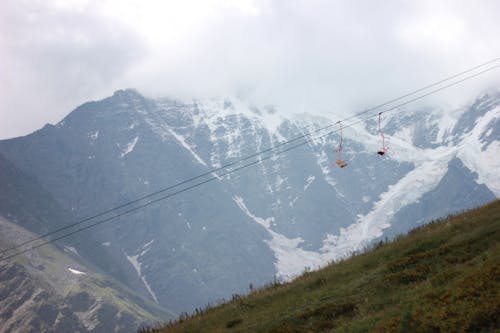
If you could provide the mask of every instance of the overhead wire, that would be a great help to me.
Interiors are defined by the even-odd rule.
[[[189,183],[193,181],[236,165],[242,162],[261,155],[302,139],[312,136],[316,133],[326,130],[336,124],[357,118],[358,120],[348,125],[342,126],[345,128],[351,127],[357,124],[365,121],[372,117],[360,118],[370,112],[398,101],[458,77],[499,60],[499,57],[429,85],[361,112],[349,117],[286,141],[221,166],[162,189],[143,196],[107,210],[83,219],[63,227],[51,231],[1,251],[0,254],[12,251],[60,232],[116,211],[157,195]],[[181,193],[237,171],[266,160],[272,157],[297,148],[310,142],[307,140],[284,150],[231,170],[221,175],[217,175],[204,181],[148,202],[105,219],[57,237],[11,255],[1,257],[0,262],[14,257],[48,244],[70,236],[90,228],[107,222],[160,201],[164,200]],[[479,72],[468,76],[447,85],[441,87],[409,100],[396,105],[378,113],[385,113],[393,111],[401,107],[438,92],[500,67],[500,65],[495,65]],[[338,129],[331,131],[316,138],[324,137],[339,131]]]
[[[80,228],[58,237],[44,242],[18,252],[12,255],[0,258],[0,262],[7,260],[28,252],[78,233],[91,228],[111,221],[115,219],[146,207],[158,202],[162,201],[210,182],[221,179],[228,175],[254,165],[259,164],[274,157],[310,143],[311,142],[307,140],[290,147],[254,161],[226,172],[220,175],[216,175],[203,181],[177,191],[147,202],[145,203],[105,219]],[[328,136],[338,131],[337,129],[324,134],[320,135],[313,139],[317,139]],[[358,123],[356,122],[346,127],[349,127]]]
[[[17,256],[54,242],[80,232],[115,219],[156,203],[167,199],[177,195],[210,182],[224,177],[230,174],[267,160],[277,155],[279,155],[309,143],[305,141],[288,148],[284,150],[270,155],[226,172],[220,175],[217,175],[200,182],[182,189],[147,202],[118,214],[78,229],[53,239],[47,241],[19,252],[10,256],[0,258],[0,262]]]
[[[84,219],[70,225],[63,227],[17,245],[14,247],[1,251],[0,254],[4,253],[28,244],[34,241],[39,240],[48,236],[96,218],[138,202],[145,199],[195,180],[212,173],[216,172],[267,152],[278,148],[282,146],[306,137],[330,127],[341,121],[325,126],[316,130],[297,137],[274,146],[250,155],[215,169],[209,171],[176,184],[144,196],[108,210]],[[382,112],[388,112],[402,106],[452,86],[496,68],[500,67],[500,64],[489,68],[480,72],[462,79],[453,83],[432,91],[426,94],[410,100]],[[390,102],[386,102],[370,109],[373,110],[382,106],[390,104]],[[403,98],[403,97],[391,100],[391,102],[399,100]],[[487,64],[500,59],[498,58],[484,64]],[[458,74],[449,77],[450,79],[458,76]],[[357,123],[365,121],[365,119],[360,119]],[[446,82],[446,79],[439,81],[439,83]],[[471,69],[460,73],[466,73],[471,71]],[[483,65],[473,67],[476,69]],[[437,83],[426,87],[431,87],[437,84]],[[412,95],[410,94],[406,94],[405,97]],[[345,119],[351,119],[354,117],[349,117]],[[422,88],[415,91],[422,91]],[[366,114],[366,111],[365,111],[360,114]],[[354,125],[352,123],[349,127]],[[327,134],[331,134],[333,131]]]
[[[365,110],[361,112],[357,113],[350,117],[344,119],[341,121],[347,121],[354,118],[357,118],[363,115],[381,107],[386,106],[400,100],[431,88],[456,78],[474,71],[475,70],[498,61],[500,60],[500,57],[495,58],[475,66],[458,73],[452,75],[433,83],[427,85],[421,88],[412,91],[406,94],[383,103],[379,105]]]
[[[1,254],[23,246],[35,241],[42,239],[51,235],[68,229],[113,212],[154,196],[183,185],[208,175],[225,169],[241,162],[278,148],[282,146],[296,141],[313,134],[324,130],[340,122],[338,122],[319,128],[311,132],[301,135],[289,140],[279,143],[276,145],[260,151],[226,164],[222,166],[208,171],[175,184],[148,194],[112,208],[82,219],[70,224],[48,232],[4,250],[0,251]],[[355,114],[340,121],[346,122],[346,121],[357,118],[365,114],[403,99],[450,80],[471,72],[477,69],[500,60],[500,57],[498,57],[443,79],[408,93]]]

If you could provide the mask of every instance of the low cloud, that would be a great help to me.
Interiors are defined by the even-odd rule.
[[[45,123],[58,121],[79,103],[112,92],[112,86],[115,80],[123,75],[130,67],[144,56],[144,46],[139,35],[130,27],[118,25],[107,17],[92,14],[91,7],[84,11],[77,11],[72,8],[55,8],[44,2],[13,1],[1,4],[1,39],[0,88],[1,138],[24,134],[39,127]]]
[[[2,137],[24,134],[48,122],[55,122],[77,105],[90,99],[103,97],[120,88],[133,87],[150,96],[171,96],[185,98],[204,98],[216,96],[235,95],[251,103],[276,105],[283,110],[294,112],[310,111],[343,114],[361,109],[412,90],[500,55],[500,24],[497,19],[500,5],[497,1],[483,1],[479,7],[475,1],[423,1],[413,2],[387,1],[382,4],[370,1],[255,1],[249,0],[221,1],[154,1],[112,0],[96,2],[79,0],[42,2],[33,0],[2,2],[1,72],[7,74],[1,78],[0,104],[2,115],[0,132]],[[499,73],[492,73],[441,94],[429,102],[456,105],[471,99],[481,90],[500,84]]]

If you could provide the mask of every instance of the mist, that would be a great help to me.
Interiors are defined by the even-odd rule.
[[[500,3],[496,1],[482,1],[480,7],[475,1],[387,1],[383,3],[339,1],[117,1],[58,1],[12,1],[0,3],[0,139],[28,134],[48,123],[57,122],[79,104],[108,96],[117,89],[134,88],[149,97],[204,98],[232,96],[257,105],[273,104],[283,112],[305,112],[347,114],[358,111],[500,56],[500,25],[498,18]],[[453,108],[470,101],[482,91],[500,86],[499,71],[494,71],[427,99],[425,103]]]

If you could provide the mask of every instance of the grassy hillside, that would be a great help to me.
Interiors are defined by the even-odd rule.
[[[167,311],[112,278],[97,271],[91,266],[85,265],[85,261],[71,251],[51,244],[4,261],[0,261],[0,332],[129,332],[141,324],[158,322],[160,318],[175,318],[175,314]],[[36,235],[0,215],[0,250],[10,248],[14,245],[35,238]]]
[[[433,222],[387,244],[378,244],[374,249],[341,262],[333,264],[319,271],[304,274],[291,283],[280,285],[275,284],[244,297],[234,296],[232,301],[208,310],[202,314],[186,319],[179,323],[150,331],[167,333],[180,332],[421,332],[500,332],[500,200],[483,207],[441,221]]]

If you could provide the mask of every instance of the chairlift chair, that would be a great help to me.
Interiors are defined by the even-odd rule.
[[[340,141],[338,151],[338,160],[337,158],[336,163],[340,168],[344,168],[348,165],[342,158],[342,145],[343,141],[342,128],[341,122],[339,122],[340,132]]]
[[[343,168],[347,166],[347,163],[345,161],[341,159],[337,159],[336,162],[337,165],[341,168]]]
[[[382,141],[382,145],[381,149],[377,151],[377,154],[381,156],[385,155],[387,153],[388,149],[388,139],[386,139],[381,129],[381,113],[382,115],[381,111],[378,115],[378,133],[380,134]]]

